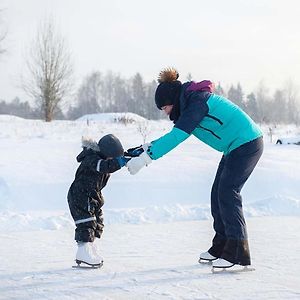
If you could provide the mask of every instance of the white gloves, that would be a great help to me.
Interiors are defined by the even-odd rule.
[[[130,159],[126,165],[131,175],[135,175],[138,172],[145,166],[149,165],[152,161],[152,160],[148,154],[145,152],[148,150],[144,149],[144,152],[139,155],[138,157],[134,157]]]

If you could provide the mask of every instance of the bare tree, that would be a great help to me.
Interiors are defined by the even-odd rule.
[[[79,103],[79,107],[82,114],[100,113],[100,107],[99,105],[101,96],[102,80],[102,76],[100,72],[93,72],[84,79],[84,81],[79,89],[77,96],[77,99]]]
[[[272,101],[270,101],[269,93],[269,89],[268,89],[263,81],[260,81],[256,90],[254,93],[254,95],[256,99],[258,107],[258,114],[257,118],[259,123],[267,123],[269,122],[268,118],[269,106],[268,104]]]
[[[46,122],[52,121],[55,113],[59,108],[59,105],[62,101],[72,90],[72,80],[73,66],[72,66],[70,53],[67,49],[65,39],[56,30],[53,22],[48,20],[42,23],[33,42],[26,62],[28,74],[23,82],[23,87],[26,93],[35,99],[41,111]]]
[[[150,123],[146,120],[144,121],[139,121],[137,124],[137,129],[138,133],[140,133],[143,139],[143,143],[145,143],[149,134],[150,134],[151,130],[149,124]]]
[[[293,81],[290,78],[285,84],[285,89],[287,104],[287,118],[288,123],[294,123],[298,125],[300,120],[299,115],[300,117],[299,103],[300,105],[298,94],[298,90],[296,86]]]

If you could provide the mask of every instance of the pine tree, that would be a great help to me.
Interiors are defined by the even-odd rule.
[[[232,84],[228,92],[228,97],[229,99],[240,107],[244,109],[245,107],[244,101],[243,99],[244,95],[240,83],[238,83],[236,89]]]
[[[259,121],[259,110],[256,98],[254,93],[249,93],[251,94],[247,95],[247,100],[245,110],[253,120],[258,121]]]
[[[102,83],[102,77],[100,72],[93,72],[85,78],[80,88],[77,95],[78,105],[81,111],[82,115],[88,114],[97,113],[101,112],[100,102]]]
[[[284,93],[282,90],[276,90],[274,94],[272,104],[272,108],[268,111],[270,111],[270,121],[274,122],[275,123],[285,123],[287,120],[287,104],[285,100]]]
[[[132,80],[132,101],[131,106],[132,112],[134,112],[140,115],[145,116],[146,112],[145,105],[145,88],[144,84],[143,79],[140,73],[136,73]]]
[[[223,88],[224,87],[222,87],[220,82],[218,82],[218,83],[215,87],[214,93],[218,95],[226,97],[226,94]]]

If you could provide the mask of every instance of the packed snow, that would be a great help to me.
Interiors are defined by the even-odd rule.
[[[104,267],[98,270],[75,270],[71,268],[75,254],[74,225],[67,206],[66,195],[78,165],[75,158],[81,150],[81,140],[84,135],[97,140],[105,134],[112,133],[119,137],[125,149],[142,144],[145,138],[148,142],[168,132],[173,124],[167,121],[148,121],[139,116],[127,114],[112,114],[87,115],[75,121],[55,121],[48,123],[38,120],[26,120],[11,116],[0,115],[0,258],[0,299],[233,299],[300,299],[300,266],[298,254],[300,247],[299,231],[300,227],[300,145],[275,145],[277,137],[299,135],[300,129],[294,126],[277,126],[272,129],[272,137],[269,126],[261,126],[265,133],[265,152],[255,171],[243,189],[244,207],[248,228],[254,273],[212,274],[209,266],[197,264],[199,253],[208,249],[213,235],[210,211],[210,190],[221,154],[191,137],[167,155],[132,177],[125,168],[113,174],[103,192],[106,201],[104,207],[105,229],[102,239],[97,242],[104,258]]]

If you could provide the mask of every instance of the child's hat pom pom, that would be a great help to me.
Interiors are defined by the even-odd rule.
[[[169,67],[164,69],[159,73],[158,79],[158,83],[169,82],[176,81],[178,79],[179,75],[178,71],[174,68],[173,67]]]

